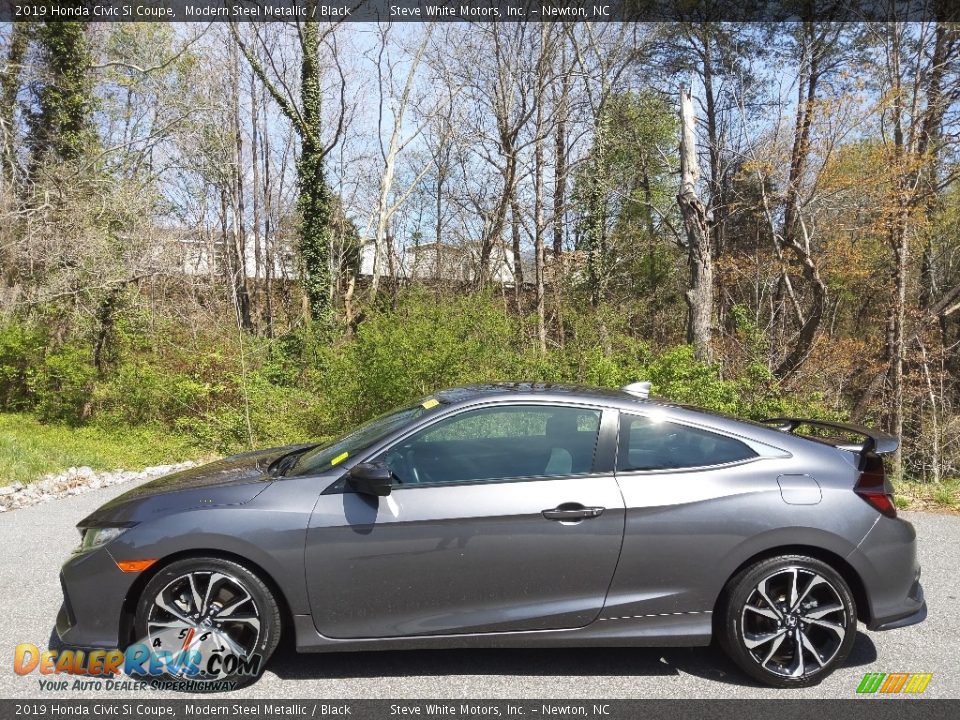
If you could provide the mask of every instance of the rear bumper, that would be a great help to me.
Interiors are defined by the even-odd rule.
[[[867,624],[868,630],[879,631],[890,630],[918,624],[927,618],[927,608],[922,587],[918,578],[908,596],[907,603],[911,608],[903,613],[883,618],[874,618]]]
[[[861,616],[870,630],[887,630],[919,623],[926,617],[927,611],[921,581],[921,569],[917,556],[915,528],[906,520],[880,517],[855,550],[848,558],[863,582],[867,602],[866,617]]]

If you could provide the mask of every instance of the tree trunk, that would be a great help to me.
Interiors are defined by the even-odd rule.
[[[513,260],[513,267],[515,287],[518,297],[519,298],[524,282],[524,276],[521,257],[521,211],[516,193],[516,187],[511,192],[510,206],[511,210],[511,233]]]
[[[252,225],[254,260],[253,289],[251,295],[251,304],[253,308],[258,310],[262,309],[260,293],[263,263],[263,257],[261,227],[261,187],[259,153],[259,110],[255,76],[251,73],[250,82],[251,126],[252,206]]]
[[[892,387],[892,404],[890,418],[890,430],[896,437],[901,438],[904,424],[904,364],[908,246],[907,228],[909,211],[908,188],[912,185],[909,174],[904,126],[905,101],[900,61],[902,28],[888,27],[889,32],[892,88],[891,98],[892,102],[891,120],[893,141],[893,162],[896,182],[893,215],[890,222],[889,243],[893,256],[893,294],[889,309],[887,352],[890,363],[890,379]],[[899,481],[903,475],[902,441],[891,458],[891,473],[895,481]]]
[[[712,250],[718,254],[723,254],[725,241],[725,219],[726,211],[721,150],[722,141],[720,135],[716,90],[714,86],[715,72],[713,53],[713,37],[715,30],[708,25],[702,27],[702,77],[704,85],[705,106],[710,177],[709,178],[709,194],[706,206],[712,246]]]
[[[413,89],[417,68],[427,47],[432,30],[428,27],[419,46],[407,69],[407,75],[400,97],[390,102],[393,114],[393,125],[387,151],[383,154],[384,166],[380,184],[377,212],[378,221],[374,241],[374,253],[370,294],[371,299],[375,298],[379,289],[382,261],[386,259],[390,267],[389,276],[395,279],[398,277],[393,268],[394,246],[387,241],[389,231],[388,224],[396,206],[390,207],[389,200],[393,184],[398,155],[404,146],[401,141],[404,128],[404,120],[411,93]],[[380,116],[383,116],[384,95],[383,80],[380,82]],[[385,46],[388,37],[384,33],[382,40]],[[392,72],[390,82],[392,92]]]
[[[96,315],[97,328],[95,333],[92,360],[93,365],[98,375],[102,375],[105,368],[105,356],[110,335],[115,323],[117,307],[128,283],[122,282],[115,285],[107,291],[101,302]],[[84,412],[84,417],[88,416],[88,412]]]
[[[888,351],[891,359],[891,374],[892,394],[891,433],[902,439],[904,422],[904,366],[907,281],[909,250],[907,235],[907,220],[906,211],[901,211],[898,215],[891,230],[891,245],[894,255],[894,293],[890,309],[891,329]],[[903,466],[901,443],[892,457],[892,473],[894,478],[898,480],[902,478]]]
[[[272,180],[270,155],[269,132],[262,132],[261,137],[261,163],[263,170],[263,211],[264,216],[263,233],[264,279],[265,302],[263,307],[264,311],[264,321],[267,337],[272,338],[274,333],[273,282],[275,263],[275,255],[272,249],[272,214],[273,210],[272,195]],[[264,97],[264,108],[266,106]]]
[[[438,295],[441,291],[441,285],[440,281],[442,268],[441,261],[441,250],[443,239],[444,225],[443,221],[444,191],[447,175],[449,171],[447,163],[448,156],[444,154],[446,150],[445,146],[441,146],[436,157],[437,177],[435,201],[435,227],[434,276],[434,286]]]
[[[586,267],[590,294],[591,304],[596,307],[606,299],[607,277],[606,237],[607,207],[606,190],[604,186],[607,176],[606,139],[606,120],[601,113],[596,120],[593,159],[589,177],[587,181],[586,216],[581,238],[586,250]]]
[[[557,120],[555,139],[555,153],[556,157],[555,184],[553,200],[553,243],[554,267],[558,269],[563,250],[564,228],[564,217],[566,210],[566,203],[565,194],[567,179],[567,145],[566,128],[568,108],[568,98],[570,86],[570,77],[566,67],[565,53],[561,53],[561,58],[563,76],[561,80],[561,91],[556,110]]]
[[[562,293],[563,258],[566,208],[567,162],[567,125],[569,110],[569,98],[571,77],[566,58],[566,46],[562,45],[560,54],[561,88],[556,109],[557,121],[555,139],[555,180],[553,200],[553,267],[551,279],[554,298],[553,314],[556,327],[556,339],[562,348],[564,340],[564,332]]]
[[[306,19],[297,27],[301,50],[300,107],[295,107],[295,102],[285,88],[270,80],[254,51],[247,45],[236,23],[230,23],[234,38],[254,72],[291,123],[301,141],[301,149],[297,164],[297,235],[300,259],[300,281],[304,290],[303,313],[308,321],[315,321],[323,330],[332,327],[331,226],[333,205],[325,176],[325,158],[329,148],[324,146],[321,135],[323,127],[322,104],[322,73],[319,54],[320,28],[317,19],[318,0],[306,0]],[[343,115],[341,114],[337,137],[342,129]]]
[[[534,233],[535,265],[535,292],[537,319],[538,346],[541,353],[547,353],[547,341],[544,274],[546,258],[545,250],[544,199],[544,158],[543,103],[538,101],[535,118],[534,165]],[[538,96],[542,97],[545,92],[544,70],[541,63],[538,75]],[[541,24],[541,38],[545,26]]]
[[[688,306],[687,341],[693,344],[695,357],[702,362],[712,362],[713,263],[710,230],[707,220],[705,207],[697,192],[700,171],[695,144],[695,121],[691,92],[681,86],[680,95],[681,140],[680,148],[681,170],[681,182],[678,201],[685,229],[690,283],[685,298]]]
[[[332,324],[330,296],[331,281],[330,262],[330,237],[331,201],[324,170],[325,151],[320,136],[322,124],[322,102],[321,69],[319,61],[319,31],[317,20],[305,20],[302,27],[301,97],[302,111],[301,155],[297,164],[298,178],[299,243],[303,266],[302,283],[305,289],[311,319],[322,327],[328,327]],[[308,11],[316,11],[316,0],[307,0]]]
[[[246,268],[245,191],[243,179],[243,139],[240,118],[240,97],[239,57],[234,53],[231,73],[233,110],[232,119],[234,139],[233,188],[233,250],[234,254],[233,273],[233,284],[239,322],[244,330],[253,331],[250,298]]]
[[[827,287],[820,275],[818,266],[811,251],[809,239],[804,231],[800,211],[801,205],[800,186],[805,175],[810,151],[810,137],[820,75],[819,58],[822,52],[823,38],[817,38],[815,23],[808,22],[804,26],[804,40],[795,123],[794,137],[781,234],[781,247],[777,248],[779,255],[785,247],[800,261],[812,295],[811,305],[803,316],[798,302],[795,307],[800,329],[791,349],[773,372],[778,378],[786,378],[799,369],[811,353],[827,308]],[[789,279],[785,274],[784,283],[794,299]]]
[[[31,175],[47,160],[70,162],[77,159],[95,143],[96,137],[92,121],[93,93],[87,23],[78,21],[61,22],[48,21],[35,24],[34,31],[43,64],[43,79],[36,94],[35,109],[29,114],[30,133],[29,138]]]
[[[2,166],[0,177],[11,186],[15,183],[17,174],[16,143],[16,130],[15,123],[17,100],[20,91],[23,65],[28,45],[28,25],[24,23],[12,23],[6,61],[0,73],[0,142],[0,150]]]
[[[504,183],[496,208],[493,220],[488,232],[484,235],[480,251],[479,264],[479,286],[484,287],[489,284],[491,276],[491,259],[494,246],[501,241],[506,222],[506,217],[516,180],[516,152],[514,142],[514,137],[504,132],[501,136],[501,147],[506,159],[503,175]]]

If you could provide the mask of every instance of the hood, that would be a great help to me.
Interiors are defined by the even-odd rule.
[[[312,445],[294,445],[250,452],[225,458],[205,465],[173,473],[143,484],[106,503],[78,523],[78,527],[89,527],[107,523],[121,523],[138,522],[172,512],[197,507],[208,507],[243,504],[253,499],[274,479],[268,472],[270,465],[284,455]]]

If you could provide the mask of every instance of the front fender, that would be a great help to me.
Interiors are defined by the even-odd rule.
[[[227,508],[203,508],[187,511],[135,526],[109,545],[110,554],[117,560],[157,559],[161,562],[169,558],[186,554],[201,555],[205,552],[227,554],[243,558],[259,567],[279,589],[293,614],[309,613],[303,565],[304,547],[309,509],[290,510],[247,505]]]

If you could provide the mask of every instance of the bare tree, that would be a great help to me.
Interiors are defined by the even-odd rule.
[[[688,308],[687,341],[693,344],[696,358],[704,362],[711,362],[713,357],[712,341],[713,323],[713,268],[712,241],[706,215],[706,208],[698,193],[698,186],[701,176],[696,146],[695,121],[691,91],[681,86],[680,95],[681,139],[680,148],[681,170],[681,183],[677,199],[683,219],[686,236],[687,261],[689,273],[689,287],[685,295]]]
[[[398,156],[422,131],[422,127],[408,134],[404,124],[419,66],[431,37],[433,26],[429,24],[406,66],[406,74],[399,95],[395,97],[393,84],[397,63],[385,57],[388,48],[390,25],[381,26],[380,46],[376,63],[380,96],[379,125],[381,141],[380,150],[383,165],[380,180],[377,208],[373,215],[376,219],[376,229],[374,235],[374,252],[370,296],[375,299],[378,291],[383,262],[386,256],[385,243],[388,225],[391,217],[409,194],[410,190],[402,194],[399,202],[390,203]],[[387,145],[383,146],[385,104],[389,103],[392,120]],[[414,184],[430,169],[426,164],[420,175],[415,179]]]
[[[903,434],[905,410],[905,363],[907,347],[907,292],[909,283],[911,240],[917,220],[916,213],[926,202],[931,192],[937,192],[936,163],[942,141],[939,131],[947,108],[960,98],[960,80],[954,74],[945,87],[945,72],[960,54],[960,46],[955,29],[943,23],[925,23],[912,27],[891,22],[880,29],[890,102],[883,111],[891,132],[884,135],[894,172],[887,225],[888,242],[893,258],[893,290],[888,319],[887,352],[892,390],[891,431],[899,437]],[[901,446],[893,457],[893,472],[897,478],[903,474],[903,450]]]

